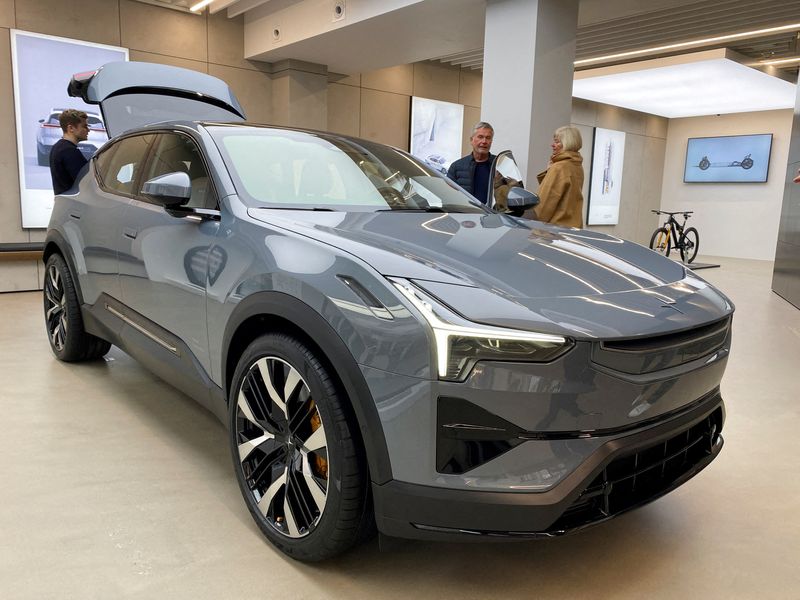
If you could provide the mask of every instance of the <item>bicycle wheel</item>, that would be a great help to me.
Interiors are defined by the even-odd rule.
[[[649,248],[665,256],[669,256],[671,248],[671,243],[668,229],[661,227],[654,231],[649,244]]]
[[[684,234],[681,237],[679,247],[682,261],[688,264],[692,263],[696,256],[699,248],[699,232],[693,227],[685,230]]]

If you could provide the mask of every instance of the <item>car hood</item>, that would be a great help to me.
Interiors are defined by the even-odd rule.
[[[593,231],[558,228],[546,224],[494,214],[443,214],[389,211],[385,212],[353,213],[249,209],[252,217],[317,239],[361,258],[383,275],[410,279],[474,322],[530,328],[532,320],[539,323],[539,329],[569,333],[583,337],[624,337],[685,328],[720,318],[731,312],[731,303],[702,280],[687,273],[683,266],[639,245]]]

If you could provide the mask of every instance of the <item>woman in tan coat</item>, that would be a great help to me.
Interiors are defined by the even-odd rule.
[[[565,227],[583,228],[583,201],[582,190],[584,179],[583,160],[579,151],[582,146],[582,140],[578,128],[566,126],[556,129],[551,146],[553,151],[547,170],[537,176],[539,183],[538,194],[540,201],[535,210],[536,218],[541,221]]]

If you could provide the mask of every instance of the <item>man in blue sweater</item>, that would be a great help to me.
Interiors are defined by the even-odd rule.
[[[472,153],[452,163],[448,171],[448,177],[457,183],[481,202],[486,205],[489,198],[490,172],[492,161],[495,157],[490,152],[494,132],[493,128],[489,123],[481,121],[474,126],[470,138],[470,142],[473,149]]]
[[[84,141],[88,138],[89,130],[86,113],[75,109],[68,109],[61,112],[59,116],[59,122],[64,133],[62,139],[55,143],[50,154],[50,164],[51,176],[53,184],[54,194],[58,195],[68,190],[72,187],[79,172],[87,162],[78,147],[79,142]]]

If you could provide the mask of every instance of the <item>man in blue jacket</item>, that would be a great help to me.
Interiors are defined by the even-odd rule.
[[[78,174],[87,162],[77,145],[88,138],[89,130],[86,113],[75,109],[67,109],[59,114],[59,122],[64,133],[62,139],[55,143],[50,154],[50,164],[51,176],[53,184],[54,194],[58,195],[70,189],[73,185]]]
[[[472,153],[452,163],[448,171],[448,177],[466,190],[482,203],[487,204],[489,197],[490,173],[492,161],[495,157],[490,152],[494,132],[493,128],[489,123],[481,121],[474,126],[470,138],[470,142],[473,149]]]

